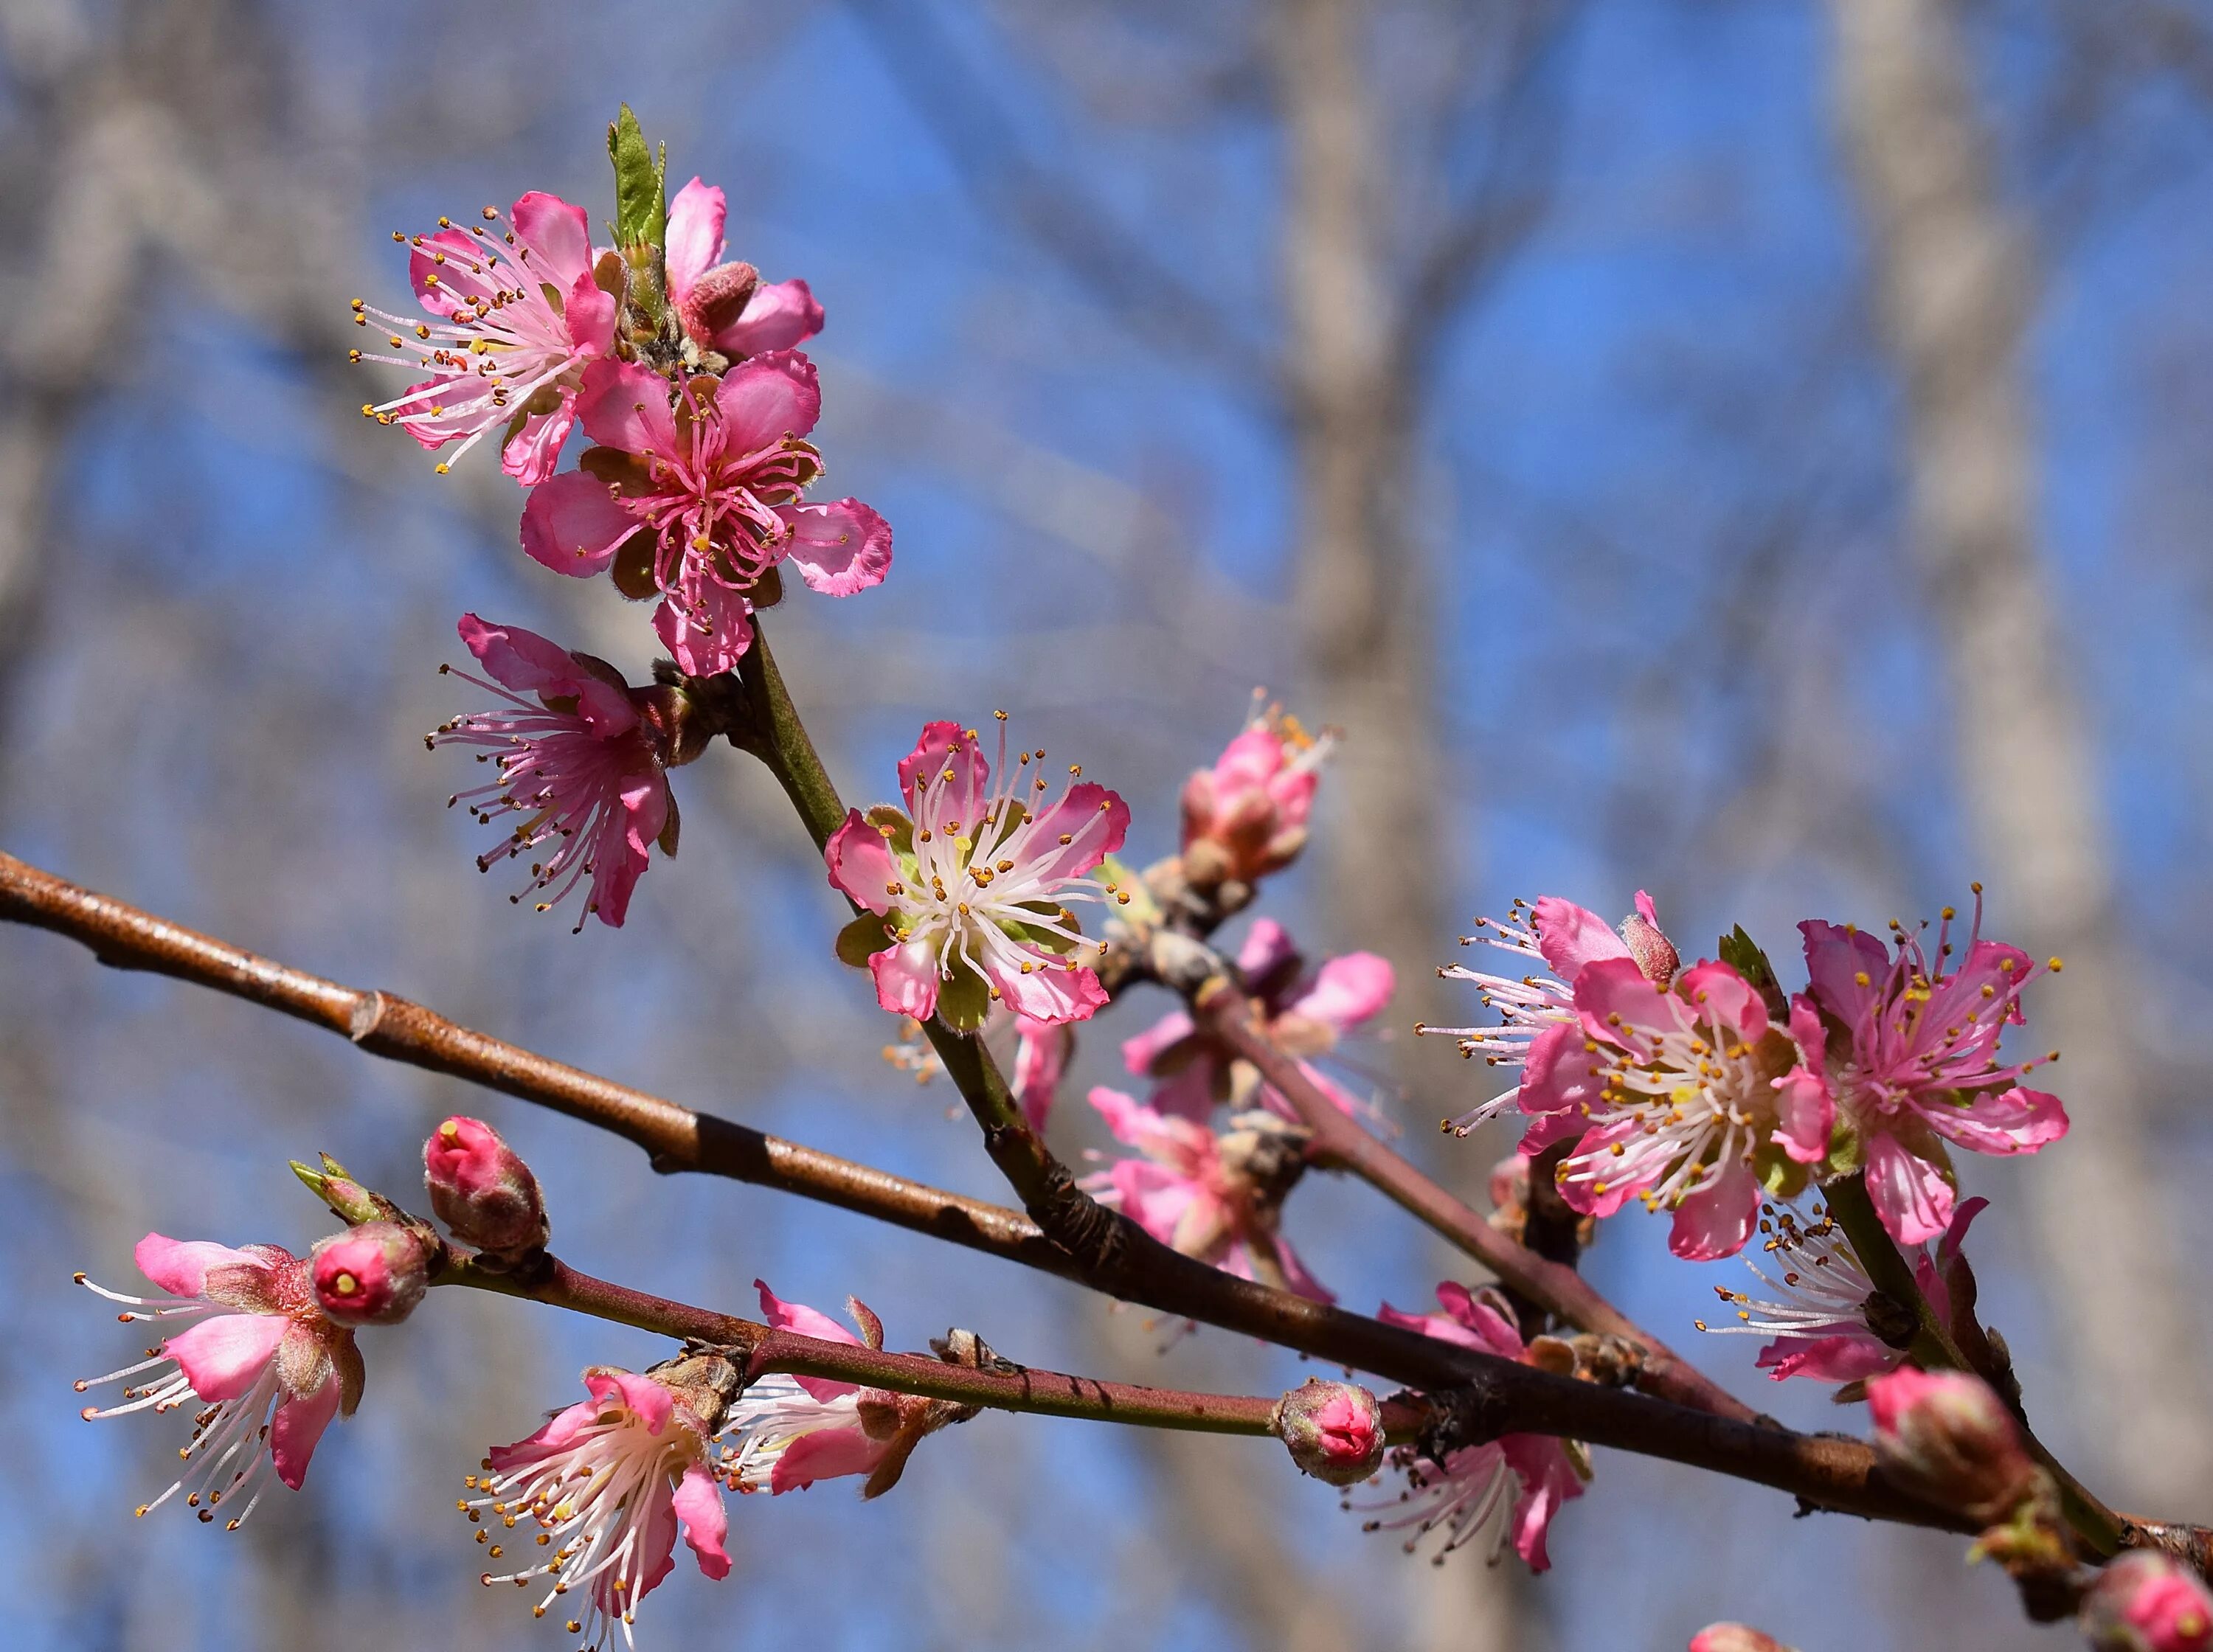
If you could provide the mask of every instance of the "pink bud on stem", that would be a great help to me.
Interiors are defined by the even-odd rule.
[[[429,1138],[424,1149],[425,1179],[432,1210],[458,1240],[495,1256],[512,1256],[545,1246],[551,1234],[540,1189],[527,1166],[487,1124],[468,1117],[448,1118]]]
[[[1740,1623],[1726,1622],[1713,1624],[1695,1635],[1689,1643],[1688,1652],[1794,1652],[1791,1649],[1761,1631]]]
[[[310,1253],[310,1270],[317,1303],[330,1319],[342,1325],[394,1324],[406,1319],[424,1295],[435,1241],[424,1234],[396,1223],[373,1221],[320,1241]]]
[[[2194,1570],[2171,1556],[2149,1550],[2125,1553],[2105,1569],[2086,1596],[2078,1620],[2094,1652],[2204,1652],[2213,1646],[2213,1594]]]
[[[1990,1525],[2002,1521],[2036,1490],[2040,1472],[2027,1452],[2015,1421],[1995,1393],[1980,1379],[1961,1372],[1928,1373],[1907,1366],[1868,1381],[1868,1400],[1875,1427],[1874,1444],[1879,1463],[1900,1482]]]
[[[1368,1478],[1381,1468],[1385,1451],[1385,1436],[1380,1405],[1374,1394],[1363,1387],[1343,1382],[1313,1379],[1285,1394],[1278,1404],[1274,1422],[1276,1433],[1285,1443],[1301,1472],[1335,1485],[1350,1485]]]

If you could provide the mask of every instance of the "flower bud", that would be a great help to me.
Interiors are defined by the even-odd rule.
[[[1688,1652],[1793,1652],[1790,1649],[1763,1632],[1741,1624],[1724,1622],[1712,1625],[1699,1632],[1690,1641]]]
[[[1680,966],[1678,950],[1660,929],[1656,920],[1656,911],[1649,894],[1640,890],[1637,898],[1637,911],[1622,920],[1619,931],[1640,972],[1650,982],[1664,989],[1672,984]]]
[[[1868,1380],[1868,1401],[1875,1426],[1875,1449],[1881,1466],[1905,1484],[1991,1526],[2003,1521],[2037,1486],[2039,1470],[2026,1452],[2017,1424],[1994,1392],[1978,1378],[1960,1372],[1927,1373],[1906,1367]]]
[[[1329,752],[1330,738],[1310,736],[1295,719],[1272,709],[1253,718],[1210,768],[1192,773],[1181,794],[1182,844],[1186,876],[1193,887],[1205,891],[1229,881],[1252,882],[1289,864],[1304,846],[1320,764]]]
[[[310,1254],[310,1270],[316,1301],[328,1317],[342,1325],[396,1324],[411,1314],[426,1290],[433,1241],[421,1233],[390,1222],[363,1223],[317,1242]]]
[[[429,1138],[424,1150],[425,1180],[433,1211],[459,1241],[497,1255],[510,1255],[545,1246],[551,1232],[540,1187],[527,1166],[487,1124],[459,1115],[446,1120]]]
[[[1369,1478],[1381,1468],[1386,1448],[1380,1404],[1371,1392],[1352,1384],[1311,1379],[1281,1399],[1274,1419],[1274,1430],[1288,1447],[1294,1462],[1302,1472],[1336,1485],[1351,1485]]]
[[[2094,1652],[2204,1652],[2213,1648],[2213,1594],[2194,1570],[2173,1557],[2152,1551],[2135,1551],[2121,1556],[2105,1569],[2086,1595],[2078,1620]]]

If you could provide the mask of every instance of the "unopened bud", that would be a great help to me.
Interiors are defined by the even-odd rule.
[[[433,1211],[459,1241],[495,1255],[511,1255],[545,1246],[551,1234],[540,1186],[527,1165],[486,1123],[459,1115],[446,1120],[430,1137],[424,1149],[425,1180]]]
[[[311,1277],[318,1304],[331,1319],[345,1325],[394,1324],[406,1318],[421,1301],[426,1289],[434,1243],[420,1232],[387,1221],[363,1223],[317,1242],[310,1254]]]
[[[759,286],[758,272],[753,265],[741,260],[718,265],[704,273],[688,291],[679,308],[686,331],[703,344],[712,344],[724,329],[740,320]]]
[[[1335,1485],[1351,1485],[1369,1478],[1381,1468],[1385,1451],[1385,1437],[1380,1404],[1371,1392],[1350,1383],[1311,1379],[1281,1399],[1274,1417],[1274,1431],[1285,1443],[1300,1471]]]
[[[1204,892],[1232,879],[1249,884],[1291,863],[1305,845],[1320,766],[1330,750],[1330,736],[1314,737],[1278,708],[1257,712],[1211,767],[1190,775],[1180,797],[1185,873],[1192,887]]]
[[[1637,899],[1638,911],[1623,920],[1619,931],[1638,969],[1647,979],[1663,989],[1672,984],[1680,967],[1680,957],[1676,948],[1657,925],[1655,911],[1649,895],[1640,890]]]
[[[2149,1551],[2135,1551],[2119,1557],[2104,1570],[2085,1597],[2078,1621],[2094,1652],[2205,1652],[2213,1647],[2213,1594],[2194,1570],[2170,1555]]]
[[[1688,1652],[1794,1652],[1791,1649],[1763,1632],[1741,1624],[1724,1622],[1712,1625],[1698,1632],[1690,1642]]]
[[[1904,1484],[1990,1526],[2002,1521],[2036,1489],[2039,1472],[2027,1454],[2015,1420],[1993,1390],[1978,1378],[1960,1372],[1927,1373],[1906,1367],[1868,1380],[1868,1401],[1875,1426],[1875,1449],[1881,1466]]]

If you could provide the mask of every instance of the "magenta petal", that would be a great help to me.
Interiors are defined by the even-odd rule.
[[[1881,1009],[1892,966],[1887,950],[1879,939],[1861,930],[1845,929],[1818,919],[1800,923],[1809,984],[1815,999],[1849,1027],[1857,1029]],[[1864,973],[1869,984],[1861,985],[1857,978]]]
[[[1391,963],[1375,954],[1359,952],[1331,959],[1320,968],[1314,986],[1290,1007],[1289,1013],[1329,1027],[1341,1033],[1381,1012],[1387,1004],[1396,984]]]
[[[879,513],[855,499],[848,498],[832,503],[780,507],[777,512],[790,531],[787,558],[812,589],[833,596],[847,596],[882,582],[892,562],[892,530]]]
[[[698,280],[720,261],[724,245],[727,210],[726,196],[721,187],[707,186],[696,175],[669,204],[664,246],[668,294],[680,306]]]
[[[232,1314],[207,1318],[166,1342],[164,1347],[200,1398],[211,1403],[237,1398],[253,1387],[268,1367],[292,1321],[285,1314]]]
[[[940,980],[936,954],[919,941],[893,945],[871,955],[869,964],[881,1008],[890,1013],[909,1015],[918,1020],[928,1020],[936,1011]]]
[[[754,1280],[765,1321],[772,1327],[823,1340],[853,1346],[861,1345],[857,1338],[837,1321],[808,1305],[787,1302],[777,1296],[763,1280]],[[857,1385],[837,1380],[809,1376],[795,1376],[794,1381],[814,1399],[825,1403],[856,1391]]]
[[[1672,1253],[1688,1260],[1710,1260],[1733,1255],[1741,1251],[1752,1234],[1760,1204],[1760,1186],[1747,1167],[1738,1161],[1727,1164],[1710,1185],[1684,1198],[1675,1210],[1668,1245]]]
[[[673,1509],[682,1527],[684,1539],[694,1552],[701,1572],[710,1579],[719,1580],[729,1574],[732,1564],[725,1547],[728,1523],[719,1482],[704,1463],[694,1461],[686,1470],[673,1496]]]
[[[558,469],[562,448],[576,424],[574,393],[564,393],[559,407],[551,413],[526,415],[522,428],[502,445],[502,468],[524,487],[534,487],[552,477]]]
[[[667,598],[655,611],[654,629],[680,668],[690,676],[711,676],[735,669],[750,646],[753,633],[751,603],[745,595],[710,579],[698,584],[698,607],[688,610],[674,597]]]
[[[1256,920],[1240,948],[1237,960],[1240,969],[1250,980],[1265,977],[1296,954],[1296,948],[1288,932],[1274,919],[1264,917]]]
[[[1795,1161],[1808,1164],[1817,1163],[1827,1154],[1834,1117],[1834,1102],[1823,1076],[1801,1066],[1773,1082],[1777,1095],[1779,1127],[1771,1137]]]
[[[602,481],[583,471],[558,474],[531,489],[521,520],[520,540],[527,555],[554,571],[578,578],[604,571],[618,547],[639,525]]]
[[[287,1487],[297,1490],[303,1482],[313,1454],[321,1436],[340,1407],[341,1384],[334,1373],[311,1393],[289,1398],[277,1406],[271,1423],[269,1444],[277,1475]]]
[[[570,652],[537,633],[518,626],[494,626],[473,613],[466,613],[457,624],[457,633],[471,653],[497,682],[520,692],[561,695],[575,692],[578,669]]]
[[[2017,1087],[1999,1094],[1984,1093],[1972,1097],[1964,1108],[1931,1107],[1923,1114],[1933,1129],[1948,1138],[1976,1151],[1996,1154],[2033,1152],[2065,1135],[2070,1125],[2059,1099],[2047,1093]]]
[[[820,415],[820,395],[815,367],[803,354],[787,351],[757,356],[732,369],[722,381],[715,397],[723,421],[723,443],[728,453],[741,454],[771,447],[787,436],[803,437],[812,430]],[[888,561],[888,536],[887,533],[885,559]]]
[[[1556,976],[1572,986],[1584,966],[1597,961],[1630,958],[1629,949],[1613,928],[1594,911],[1558,897],[1542,896],[1534,903],[1533,924],[1539,950]]]
[[[180,1241],[150,1232],[134,1248],[134,1259],[143,1275],[169,1295],[188,1299],[203,1294],[206,1272],[211,1268],[235,1266],[265,1268],[268,1265],[254,1254],[209,1241]]]
[[[600,288],[588,271],[571,285],[565,297],[564,318],[577,358],[581,361],[603,357],[613,347],[619,306],[614,296]],[[573,393],[564,393],[564,405],[573,405]]]
[[[602,358],[584,369],[576,409],[589,439],[597,443],[636,454],[672,454],[677,447],[669,381],[654,370],[638,364]]]
[[[1811,1340],[1798,1338],[1779,1340],[1764,1346],[1755,1362],[1757,1368],[1768,1370],[1772,1380],[1782,1381],[1801,1375],[1815,1381],[1839,1383],[1862,1379],[1889,1369],[1900,1356],[1868,1332],[1856,1335],[1843,1334]]]
[[[816,1429],[792,1442],[778,1457],[771,1472],[769,1483],[772,1494],[808,1487],[817,1481],[872,1472],[885,1454],[891,1442],[873,1442],[857,1423]]]
[[[1502,1436],[1497,1448],[1522,1486],[1512,1515],[1515,1547],[1533,1571],[1544,1572],[1550,1565],[1546,1540],[1550,1521],[1564,1503],[1582,1495],[1583,1484],[1560,1442],[1545,1436],[1517,1434]]]
[[[1954,1192],[1936,1167],[1911,1154],[1891,1134],[1877,1134],[1870,1139],[1867,1156],[1866,1183],[1870,1199],[1884,1226],[1901,1245],[1917,1245],[1942,1235],[1947,1230],[1954,1203]]]
[[[1545,1029],[1531,1042],[1524,1064],[1515,1106],[1527,1116],[1572,1113],[1579,1124],[1585,1106],[1595,1102],[1605,1088],[1600,1059],[1587,1050],[1583,1029],[1575,1022],[1563,1021]]]
[[[825,312],[803,278],[759,285],[736,320],[725,326],[712,341],[716,349],[733,357],[794,348],[822,330]]]
[[[881,832],[856,808],[826,844],[825,857],[830,883],[857,904],[877,914],[888,911],[890,904],[889,887],[900,880],[899,865]]]
[[[1436,1292],[1441,1305],[1454,1321],[1467,1329],[1484,1350],[1509,1359],[1519,1359],[1525,1349],[1519,1330],[1488,1304],[1476,1298],[1465,1285],[1454,1281],[1441,1282]]]
[[[551,280],[557,288],[565,290],[590,270],[593,260],[589,238],[589,221],[584,209],[544,192],[533,192],[521,196],[514,204],[512,218],[517,235],[532,255],[533,268],[540,277]]]

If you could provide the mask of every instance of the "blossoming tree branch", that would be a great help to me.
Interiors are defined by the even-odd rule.
[[[0,913],[77,939],[109,965],[169,973],[328,1027],[371,1054],[460,1076],[596,1125],[643,1148],[653,1167],[757,1182],[1343,1367],[1282,1396],[1201,1393],[1018,1363],[1015,1326],[921,1335],[849,1297],[841,1317],[757,1288],[757,1303],[691,1306],[592,1274],[552,1252],[552,1216],[518,1149],[472,1117],[448,1118],[424,1143],[422,1191],[367,1188],[327,1156],[291,1168],[343,1226],[297,1255],[270,1243],[144,1235],[134,1253],[145,1284],[80,1283],[146,1332],[110,1372],[76,1383],[88,1419],[190,1411],[178,1478],[143,1503],[235,1531],[270,1497],[301,1493],[323,1432],[365,1401],[368,1341],[449,1286],[496,1291],[665,1335],[668,1357],[642,1371],[592,1366],[575,1390],[514,1395],[516,1436],[456,1470],[485,1585],[509,1584],[585,1648],[635,1644],[681,1541],[709,1580],[730,1570],[728,1492],[768,1492],[746,1518],[773,1522],[776,1496],[838,1478],[883,1496],[939,1430],[1001,1411],[1275,1438],[1361,1522],[1439,1558],[1466,1547],[1545,1570],[1550,1525],[1600,1483],[1596,1446],[1774,1486],[1800,1508],[1935,1527],[2009,1573],[2032,1618],[2076,1618],[2097,1648],[2213,1646],[2212,1533],[2110,1507],[2042,1447],[2001,1332],[1981,1320],[1956,1155],[2064,1151],[2069,1117],[2024,1031],[2028,998],[2060,969],[1984,933],[1983,897],[1925,925],[1801,923],[1802,983],[1740,928],[1691,963],[1645,894],[1619,924],[1559,896],[1477,921],[1448,976],[1470,990],[1469,1024],[1436,1028],[1449,1132],[1515,1120],[1519,1150],[1491,1171],[1487,1216],[1427,1178],[1389,1144],[1389,1119],[1332,1052],[1388,1007],[1393,972],[1372,954],[1313,960],[1268,916],[1222,939],[1301,852],[1332,741],[1268,704],[1184,789],[1173,853],[1134,866],[1131,809],[1111,787],[1017,741],[1009,713],[951,706],[850,802],[820,763],[772,656],[762,618],[797,581],[832,598],[863,596],[892,573],[892,528],[858,499],[823,497],[817,372],[802,347],[825,323],[808,286],[725,258],[725,195],[696,178],[668,198],[665,167],[626,108],[608,135],[616,187],[604,245],[586,208],[542,192],[396,241],[406,250],[415,311],[353,303],[363,363],[399,369],[408,381],[362,410],[452,463],[498,464],[522,488],[519,547],[545,568],[647,605],[662,657],[649,683],[521,627],[464,613],[451,677],[475,703],[427,737],[488,767],[453,799],[495,831],[479,865],[506,875],[510,902],[619,927],[638,880],[679,849],[676,770],[726,750],[763,763],[781,785],[848,913],[820,936],[897,1022],[896,1058],[957,1087],[1013,1204],[957,1196],[712,1117],[532,1053],[411,1003],[279,965],[0,856]],[[1674,1256],[1726,1269],[1708,1332],[1759,1338],[1758,1369],[1866,1405],[1867,1438],[1793,1433],[1739,1402],[1576,1272],[1595,1225],[1631,1204],[1664,1214]],[[1458,1248],[1465,1268],[1364,1314],[1342,1305],[1296,1249],[1297,1190],[1309,1173],[1353,1176]],[[1081,1176],[1052,1147],[1076,1026],[1162,993],[1174,1006],[1121,1043],[1128,1083],[1084,1097],[1125,1154]],[[1757,1629],[1717,1622],[1697,1652],[1777,1647]]]

